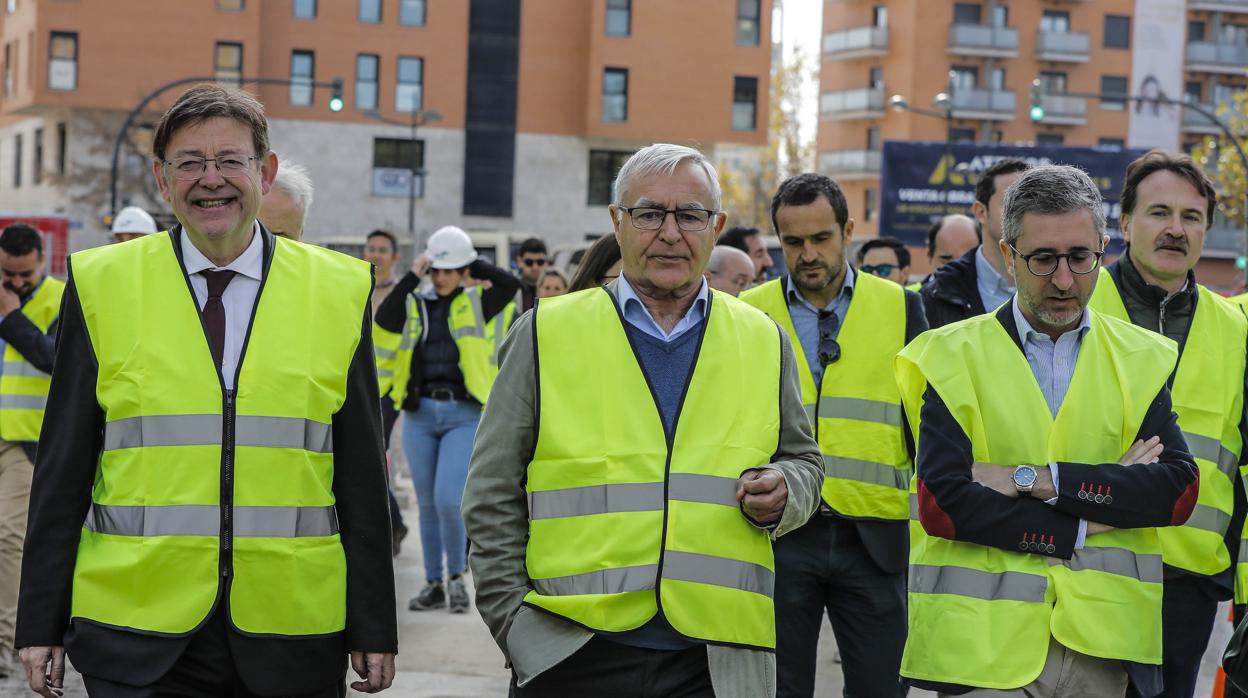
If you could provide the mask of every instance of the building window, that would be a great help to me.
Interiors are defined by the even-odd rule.
[[[355,102],[356,109],[363,111],[372,111],[378,109],[378,96],[379,56],[369,54],[358,54],[356,65]]]
[[[1188,21],[1187,41],[1192,42],[1201,42],[1205,41],[1206,31],[1206,23],[1203,21]]]
[[[1043,93],[1065,93],[1067,88],[1067,74],[1064,72],[1057,72],[1043,71],[1039,73],[1038,78],[1040,82]]]
[[[866,135],[866,149],[869,151],[881,151],[881,139],[879,127],[868,127]]]
[[[426,23],[426,0],[400,0],[399,7],[399,24],[406,26],[424,26]]]
[[[1184,94],[1186,99],[1191,102],[1197,103],[1201,103],[1203,99],[1203,84],[1198,81],[1185,81]]]
[[[954,65],[951,69],[949,75],[949,85],[955,94],[960,91],[967,90],[974,90],[978,84],[978,66]]]
[[[399,57],[395,101],[395,111],[410,112],[419,112],[423,107],[423,59],[414,57]]]
[[[749,77],[734,77],[734,84],[732,121],[733,129],[739,131],[751,131],[756,130],[757,98],[757,78]]]
[[[1125,143],[1124,139],[1118,138],[1105,138],[1103,137],[1098,139],[1098,147],[1105,148],[1121,149],[1125,147]]]
[[[14,139],[14,158],[13,162],[14,166],[13,173],[13,189],[21,188],[22,182],[22,163],[23,151],[22,134],[15,134]]]
[[[868,83],[868,87],[873,90],[878,89],[884,89],[884,83],[883,70],[882,66],[873,66],[869,68]]]
[[[1065,11],[1045,10],[1042,15],[1040,27],[1041,31],[1056,33],[1068,33],[1070,30],[1070,13]]]
[[[874,188],[866,188],[864,191],[864,220],[868,222],[875,220],[877,216],[878,199],[877,190]]]
[[[603,79],[602,114],[603,121],[610,122],[623,122],[627,120],[628,106],[628,70],[617,68],[605,68]]]
[[[1120,76],[1102,76],[1100,91],[1103,95],[1121,95],[1126,96],[1128,93],[1128,78]],[[1100,101],[1101,110],[1123,111],[1125,108],[1125,101],[1121,100],[1109,99],[1102,98]]]
[[[757,46],[760,42],[760,36],[761,0],[738,0],[737,21],[737,44],[745,46]]]
[[[52,32],[49,45],[48,88],[53,90],[70,91],[77,89],[78,45],[78,34],[74,32]]]
[[[1038,133],[1036,139],[1036,144],[1040,146],[1060,146],[1064,145],[1064,135],[1060,133]]]
[[[879,4],[873,6],[872,15],[872,26],[883,28],[888,26],[888,7]]]
[[[995,66],[991,68],[989,75],[989,88],[993,90],[1002,91],[1006,89],[1005,84],[1006,72],[1004,67]]]
[[[373,173],[372,192],[373,196],[408,197],[414,192],[417,197],[423,197],[423,174],[424,142],[420,140],[385,138],[374,138],[373,157]]]
[[[589,156],[588,190],[587,203],[592,206],[612,204],[612,187],[615,178],[620,169],[632,153],[627,151],[591,150]]]
[[[314,60],[314,52],[301,50],[292,51],[291,66],[290,105],[295,106],[310,106],[313,102]]]
[[[6,0],[6,10],[8,14],[12,14],[16,12],[17,6],[17,0]]]
[[[33,155],[34,157],[32,175],[32,180],[33,184],[38,185],[42,183],[43,175],[44,133],[43,128],[38,128],[34,131],[33,146]]]
[[[217,0],[217,6],[218,10],[229,11],[242,11],[244,8],[244,0]]]
[[[61,122],[57,124],[57,164],[56,169],[58,176],[62,176],[66,173],[67,151],[67,126],[65,122]]]
[[[14,92],[13,78],[16,71],[13,61],[14,55],[13,47],[12,43],[6,43],[4,48],[3,87],[3,96],[7,97],[12,95]]]
[[[630,35],[631,27],[631,0],[607,0],[606,13],[606,32],[607,36],[625,37]]]
[[[358,17],[360,22],[369,23],[380,23],[382,19],[382,4],[381,0],[359,0],[359,13]]]
[[[214,78],[219,82],[227,82],[241,85],[243,70],[243,47],[241,43],[219,42],[215,45],[214,64]]]
[[[1126,49],[1130,48],[1130,16],[1105,15],[1103,44],[1105,48],[1113,48]]]
[[[315,19],[317,14],[317,0],[293,0],[293,17],[301,19]]]
[[[1009,7],[1004,5],[994,5],[991,10],[992,26],[998,28],[1004,28],[1009,26],[1008,22],[1009,16]]]
[[[975,143],[976,137],[976,130],[973,128],[953,128],[948,131],[949,140],[954,143]]]
[[[982,15],[982,6],[978,4],[962,3],[955,3],[954,10],[953,23],[960,25],[977,25],[981,23]]]

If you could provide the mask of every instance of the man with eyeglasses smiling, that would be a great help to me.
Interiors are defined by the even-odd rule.
[[[900,395],[892,378],[892,359],[900,349],[928,327],[918,295],[890,281],[853,270],[846,258],[854,227],[843,192],[835,181],[820,174],[802,174],[782,182],[771,203],[771,216],[790,274],[745,292],[741,299],[769,314],[786,332],[796,349],[803,401],[823,454],[824,474],[820,511],[800,529],[777,543],[777,696],[809,698],[814,692],[817,643],[825,612],[831,623],[843,661],[846,695],[891,698],[905,694],[898,672],[906,633],[905,600],[906,533],[912,458],[902,430]]]
[[[1130,678],[1144,696],[1158,695],[1162,657],[1162,548],[1157,529],[1185,523],[1195,507],[1200,478],[1174,414],[1167,382],[1178,357],[1174,341],[1085,307],[1098,284],[1097,267],[1106,244],[1104,207],[1098,188],[1083,171],[1067,166],[1038,166],[1025,172],[1004,196],[1001,251],[1018,292],[996,311],[925,332],[898,355],[895,372],[917,448],[909,578],[909,634],[901,671],[917,686],[948,695],[1018,696],[1031,695],[1124,696]]]

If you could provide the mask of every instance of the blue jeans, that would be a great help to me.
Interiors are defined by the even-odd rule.
[[[418,502],[419,529],[427,581],[443,580],[443,554],[446,559],[446,570],[451,576],[460,575],[466,570],[467,540],[460,509],[475,432],[480,418],[481,408],[475,402],[459,401],[439,401],[422,397],[419,410],[403,412],[402,446],[409,465]]]

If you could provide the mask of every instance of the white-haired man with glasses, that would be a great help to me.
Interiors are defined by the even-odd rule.
[[[463,502],[479,610],[513,668],[513,694],[522,697],[671,695],[756,698],[774,693],[773,539],[803,524],[817,505],[822,466],[801,402],[793,352],[788,339],[765,315],[721,292],[710,290],[701,273],[725,221],[715,170],[698,151],[680,146],[656,143],[635,153],[619,171],[610,212],[622,255],[622,276],[606,286],[545,300],[518,320],[501,349],[500,372],[480,423]]]
[[[1168,382],[1178,356],[1173,340],[1086,308],[1098,282],[1097,269],[1106,244],[1104,208],[1098,188],[1084,172],[1068,166],[1043,166],[1027,170],[1005,194],[1001,251],[1016,285],[1016,296],[996,311],[926,332],[900,352],[895,371],[917,448],[908,592],[909,633],[901,672],[917,686],[947,694],[975,696],[1087,695],[1124,696],[1129,678],[1144,696],[1159,693],[1162,655],[1162,550],[1157,528],[1184,524],[1195,507],[1200,478],[1173,410]]]

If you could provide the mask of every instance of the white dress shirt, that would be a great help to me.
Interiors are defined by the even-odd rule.
[[[226,387],[232,390],[235,386],[237,369],[243,345],[259,290],[263,272],[263,241],[257,224],[253,229],[252,240],[244,252],[231,263],[223,267],[218,267],[196,248],[184,230],[181,235],[183,262],[196,298],[197,305],[201,312],[208,298],[207,280],[201,272],[208,270],[230,270],[236,272],[221,297],[225,315],[225,333],[222,363],[222,375]]]

